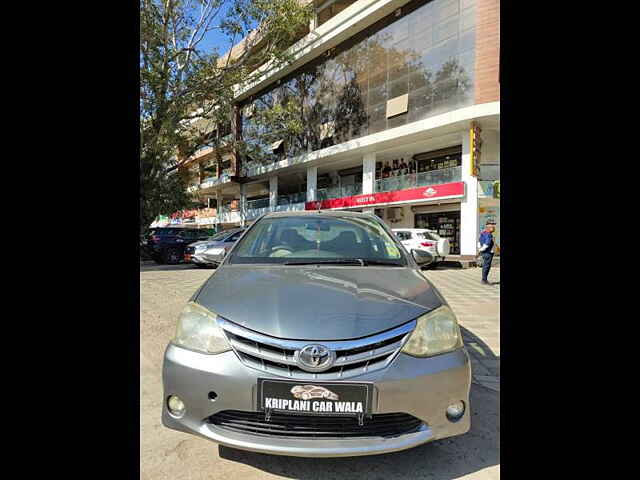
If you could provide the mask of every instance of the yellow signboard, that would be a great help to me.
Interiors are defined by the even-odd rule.
[[[475,122],[471,122],[470,133],[470,140],[471,170],[470,174],[477,177],[479,173],[480,156],[481,152],[482,140],[480,135],[481,133],[481,129],[479,125]]]

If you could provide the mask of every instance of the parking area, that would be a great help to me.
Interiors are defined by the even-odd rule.
[[[440,479],[498,479],[500,475],[500,400],[499,396],[500,384],[500,268],[493,268],[489,277],[490,286],[480,284],[480,268],[456,269],[441,267],[423,272],[440,290],[458,316],[468,350],[472,358],[473,380],[471,395],[472,423],[470,432],[462,436],[436,441],[407,451],[370,457],[326,459],[310,459],[265,455],[225,448],[203,439],[167,429],[161,425],[162,379],[162,359],[165,346],[174,335],[176,320],[182,308],[194,292],[214,271],[196,268],[189,265],[158,265],[146,262],[140,266],[140,419],[140,458],[141,478],[151,480],[169,479],[173,480],[186,479],[192,480],[228,478],[257,479],[287,478],[304,479],[413,479],[417,478]]]

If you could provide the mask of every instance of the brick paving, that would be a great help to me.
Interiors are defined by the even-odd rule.
[[[500,391],[500,268],[494,266],[490,272],[488,281],[493,285],[484,285],[480,283],[481,277],[481,268],[459,269],[452,269],[445,267],[424,271],[425,276],[432,281],[448,302],[458,318],[467,350],[471,358],[473,377],[474,382],[492,390]]]

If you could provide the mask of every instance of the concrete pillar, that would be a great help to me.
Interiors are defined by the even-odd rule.
[[[247,184],[240,184],[240,222],[242,227],[244,227],[246,221],[247,201],[247,197],[246,192],[247,188]]]
[[[477,255],[478,214],[478,182],[477,178],[471,175],[470,135],[468,130],[461,134],[462,146],[462,180],[465,184],[465,195],[461,203],[460,230],[460,255]]]
[[[278,176],[274,176],[269,178],[269,186],[270,194],[269,198],[270,200],[269,204],[271,210],[275,210],[277,206],[278,190]]]
[[[307,170],[307,187],[306,202],[317,201],[317,167],[308,167]]]
[[[375,192],[375,177],[376,157],[376,153],[368,153],[363,156],[363,173],[362,190],[362,194],[371,194]]]
[[[219,229],[221,221],[220,222],[221,216],[221,210],[220,212],[222,201],[222,196],[219,191],[216,191],[215,195],[216,203],[216,212],[215,223],[217,224],[218,228]]]

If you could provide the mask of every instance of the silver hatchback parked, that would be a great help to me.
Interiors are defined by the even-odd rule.
[[[425,277],[419,267],[434,260],[430,254],[418,250],[409,254],[379,218],[367,213],[327,212],[276,212],[259,218],[242,236],[215,272],[193,296],[179,317],[176,336],[166,349],[163,372],[164,392],[162,422],[168,428],[195,434],[230,447],[265,453],[311,457],[328,457],[378,454],[410,448],[433,440],[463,434],[470,429],[469,394],[471,371],[456,317],[438,291]]]

